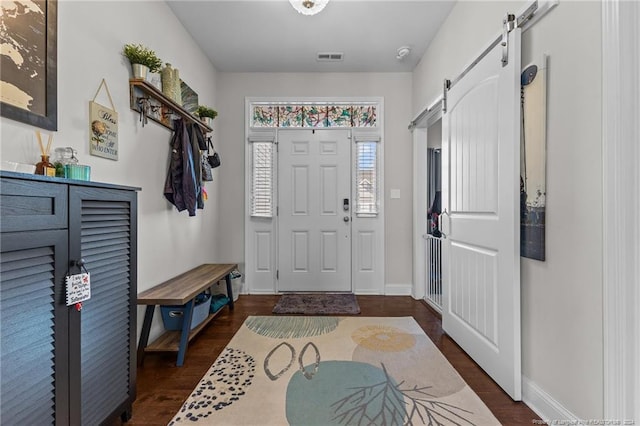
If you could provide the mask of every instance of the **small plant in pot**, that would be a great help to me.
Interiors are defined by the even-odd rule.
[[[215,119],[218,114],[217,111],[209,107],[203,105],[199,105],[196,111],[196,115],[204,122],[207,123],[209,119],[211,120]]]
[[[162,63],[161,59],[156,54],[154,51],[140,44],[126,44],[123,49],[123,55],[128,58],[132,65],[133,74],[134,78],[140,78],[145,79],[147,72],[155,73],[160,70]]]

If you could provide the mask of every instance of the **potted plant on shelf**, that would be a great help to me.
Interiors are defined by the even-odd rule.
[[[208,124],[209,120],[213,120],[218,115],[217,111],[209,107],[203,105],[199,105],[196,111],[196,115],[200,118],[200,120],[206,124]]]
[[[134,78],[138,78],[145,79],[148,72],[156,73],[160,70],[162,63],[161,59],[156,54],[154,51],[140,44],[125,44],[123,51],[123,55],[128,58],[131,63]]]

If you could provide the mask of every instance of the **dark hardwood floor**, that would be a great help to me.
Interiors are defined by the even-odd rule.
[[[133,418],[126,424],[133,425],[166,425],[171,419],[208,369],[249,315],[269,315],[279,296],[243,296],[237,301],[233,313],[226,308],[189,344],[184,367],[175,367],[176,355],[152,353],[145,357],[144,365],[138,368],[137,377],[137,398],[133,406]],[[523,403],[513,402],[462,350],[459,346],[443,333],[439,316],[424,303],[407,296],[384,297],[380,296],[357,296],[362,316],[412,316],[419,324],[469,385],[480,397],[501,423],[507,425],[532,425],[532,420],[540,418]]]

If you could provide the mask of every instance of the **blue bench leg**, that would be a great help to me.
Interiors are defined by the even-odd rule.
[[[227,297],[228,295],[229,300],[228,305],[231,311],[234,309],[234,305],[232,287],[231,278],[231,274],[227,274],[226,279]]]
[[[178,354],[176,365],[180,367],[183,365],[185,357],[189,339],[189,334],[191,329],[193,309],[195,302],[195,297],[185,305],[181,335]]]
[[[137,361],[139,366],[142,366],[145,354],[144,350],[148,344],[148,340],[150,332],[151,325],[155,309],[155,305],[147,305],[144,318],[143,325],[137,351]]]

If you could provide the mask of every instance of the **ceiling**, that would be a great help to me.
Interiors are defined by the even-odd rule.
[[[394,0],[331,0],[324,10],[313,16],[303,16],[293,9],[288,0],[170,0],[166,2],[219,72],[410,72],[415,68],[438,29],[453,7],[454,0]],[[342,62],[320,62],[316,59],[318,52],[341,52],[345,55]],[[401,60],[396,59],[397,51],[402,46],[410,46],[411,52]]]

